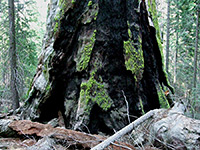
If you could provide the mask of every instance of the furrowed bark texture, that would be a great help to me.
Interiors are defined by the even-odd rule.
[[[152,109],[158,108],[162,105],[167,105],[168,103],[163,93],[162,86],[164,85],[170,88],[163,70],[161,53],[158,46],[155,28],[149,25],[148,16],[146,5],[144,1],[139,4],[138,0],[92,0],[60,1],[52,0],[49,6],[49,14],[47,22],[47,30],[43,50],[41,54],[37,72],[33,80],[28,99],[22,111],[22,118],[30,119],[42,122],[48,121],[58,116],[62,116],[66,127],[69,128],[86,131],[92,133],[102,132],[108,134],[112,134],[114,130],[118,130],[128,124],[128,114],[132,122],[135,118]]]

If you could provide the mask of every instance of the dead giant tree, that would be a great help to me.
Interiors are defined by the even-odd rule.
[[[146,3],[146,1],[130,0],[61,0],[51,0],[47,22],[47,30],[44,44],[37,70],[33,80],[28,99],[23,107],[21,117],[23,118],[41,122],[46,122],[57,117],[62,118],[65,127],[73,129],[95,133],[102,132],[107,134],[111,134],[116,130],[120,129],[143,114],[143,113],[156,108],[165,107],[169,106],[163,91],[164,86],[173,91],[168,82],[163,67],[162,58],[161,41],[158,28],[152,26],[158,24],[155,16],[156,12],[153,2],[150,2],[148,8],[153,16],[153,21],[150,26]]]

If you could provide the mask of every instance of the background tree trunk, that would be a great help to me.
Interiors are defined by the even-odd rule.
[[[173,91],[168,82],[163,69],[161,52],[159,48],[156,36],[156,29],[149,25],[146,3],[143,1],[139,4],[138,0],[122,0],[116,1],[104,0],[100,1],[96,0],[92,0],[61,1],[60,4],[56,0],[52,0],[49,6],[49,13],[47,25],[47,32],[45,36],[44,48],[40,58],[36,74],[34,77],[28,98],[23,108],[21,117],[42,122],[48,121],[56,117],[63,118],[65,126],[73,129],[86,131],[92,133],[102,132],[108,134],[112,134],[115,130],[119,130],[133,120],[150,110],[161,106],[168,107],[169,105],[163,91],[163,85],[167,86],[172,91]],[[150,0],[148,5],[155,5]]]
[[[10,46],[9,50],[10,60],[10,68],[11,72],[10,85],[11,92],[12,106],[13,110],[16,110],[19,106],[19,98],[17,88],[16,76],[17,72],[17,63],[16,50],[15,33],[15,15],[14,0],[8,0],[8,2],[9,8],[8,6],[9,12],[9,34]]]
[[[199,109],[200,107],[199,108],[197,103],[196,105],[197,95],[196,97],[197,93],[196,95],[197,89],[196,91],[197,82],[196,84],[197,76],[196,78],[197,74],[197,70],[198,54],[198,48],[199,32],[199,15],[200,17],[199,13],[200,9],[199,6],[200,8],[200,2],[198,2],[197,5],[197,16],[196,25],[196,29],[195,44],[195,48],[194,63],[194,72],[193,81],[193,85],[194,91],[195,89],[193,103],[196,111],[200,111],[196,109]],[[193,114],[195,112],[192,111]],[[194,114],[193,115],[194,118]]]
[[[193,83],[193,87],[196,88],[196,82],[197,68],[197,63],[198,59],[197,61],[198,56],[197,58],[198,54],[198,41],[199,37],[198,39],[199,35],[198,36],[199,32],[199,10],[200,4],[197,4],[197,14],[196,27],[196,31],[195,44],[195,48],[194,63],[194,72]]]
[[[167,34],[166,49],[166,71],[168,74],[169,68],[169,51],[170,37],[170,0],[167,1],[167,7],[168,5],[167,10]]]
[[[177,10],[176,22],[177,26],[176,31],[176,48],[174,56],[174,78],[173,82],[174,86],[176,86],[177,74],[177,65],[178,57],[179,43],[179,31],[180,33],[179,28],[179,13]],[[179,7],[177,3],[176,7],[178,8]]]

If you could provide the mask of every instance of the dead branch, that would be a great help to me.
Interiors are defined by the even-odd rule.
[[[137,119],[133,122],[127,126],[120,130],[110,137],[101,143],[92,148],[91,150],[101,150],[107,147],[108,146],[113,142],[120,138],[124,135],[130,132],[136,127],[146,120],[153,116],[157,111],[157,109],[153,110],[152,110],[147,113],[139,118]]]

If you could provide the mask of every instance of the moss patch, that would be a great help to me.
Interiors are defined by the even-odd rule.
[[[32,78],[30,84],[29,83],[29,88],[26,94],[24,99],[27,99],[29,96],[32,89],[34,78]]]
[[[71,3],[74,4],[75,4],[76,0],[72,0]]]
[[[140,106],[141,111],[142,109],[142,113],[144,116],[145,112],[144,109],[143,102],[141,98],[139,98]]]
[[[91,0],[88,2],[88,6],[91,6],[92,4],[92,0]]]
[[[112,101],[107,92],[105,83],[102,82],[101,77],[99,83],[94,77],[95,73],[94,70],[91,74],[91,76],[88,81],[84,82],[82,82],[81,86],[81,90],[80,94],[81,102],[85,104],[87,113],[91,108],[89,104],[91,103],[89,102],[96,103],[102,108],[102,109],[106,111],[111,107],[112,103]]]
[[[131,72],[133,73],[136,80],[137,81],[139,81],[142,77],[143,72],[144,68],[144,61],[142,48],[141,39],[138,35],[138,43],[133,43],[133,42],[130,37],[128,41],[124,41],[124,47],[125,59],[125,63],[127,70],[133,71]],[[131,36],[131,31],[129,30],[128,31],[128,32]]]
[[[90,0],[88,3],[88,7],[86,9],[86,11],[85,11],[81,22],[84,24],[88,24],[92,22],[94,20],[95,21],[97,17],[99,9],[99,7],[98,2],[94,3],[93,4],[92,0]]]
[[[168,101],[163,91],[161,86],[159,85],[157,88],[157,90],[159,101],[161,108],[170,108],[169,102]]]
[[[84,48],[79,50],[77,56],[76,63],[77,61],[76,66],[77,71],[81,71],[87,68],[88,64],[90,60],[90,58],[92,51],[95,41],[96,30],[94,30],[94,31],[91,38],[90,39],[85,45],[83,42],[84,46],[83,46]]]
[[[59,30],[60,22],[61,19],[64,15],[65,11],[71,7],[75,2],[75,0],[73,0],[70,2],[71,1],[60,0],[59,3],[59,10],[55,16],[54,21],[55,21],[54,30],[54,34]]]
[[[54,28],[54,32],[55,34],[58,30],[58,28],[61,16],[60,13],[57,13],[54,19],[55,23]]]

